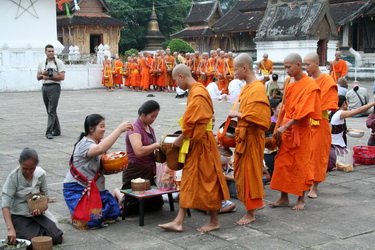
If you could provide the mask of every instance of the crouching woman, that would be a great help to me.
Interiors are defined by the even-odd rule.
[[[37,194],[48,196],[48,192],[46,180],[46,172],[41,168],[37,166],[39,161],[37,152],[33,149],[29,148],[25,148],[21,153],[19,159],[20,166],[11,172],[8,176],[3,187],[2,194],[2,210],[5,223],[7,227],[7,234],[9,244],[16,244],[16,238],[26,239],[30,240],[34,237],[39,236],[51,236],[54,244],[61,244],[63,237],[63,233],[57,226],[57,221],[48,210],[44,211],[37,209],[30,211],[26,201],[34,195]]]
[[[131,122],[122,122],[108,137],[104,138],[105,128],[105,122],[104,117],[98,114],[91,114],[86,117],[84,124],[84,128],[85,132],[82,133],[74,147],[70,162],[70,170],[65,177],[63,187],[63,193],[65,201],[71,213],[73,226],[79,229],[94,228],[102,227],[109,223],[114,221],[120,214],[120,209],[118,204],[114,197],[105,188],[105,179],[103,170],[100,163],[102,155],[112,146],[122,133],[132,128]]]

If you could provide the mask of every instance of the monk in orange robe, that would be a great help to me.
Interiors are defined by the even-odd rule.
[[[130,74],[129,78],[130,82],[130,86],[135,90],[138,90],[140,85],[140,76],[139,67],[137,62],[137,58],[135,57],[134,57],[128,65]]]
[[[331,130],[328,115],[328,111],[334,111],[338,109],[338,92],[337,85],[330,75],[321,73],[319,66],[319,57],[317,53],[311,53],[305,56],[304,61],[305,68],[309,76],[311,76],[316,82],[319,87],[321,92],[320,96],[321,98],[322,119],[318,123],[313,120],[312,123],[312,137],[313,155],[312,153],[314,172],[314,182],[307,196],[310,198],[317,198],[318,184],[325,180],[329,158],[331,143]]]
[[[266,53],[263,54],[263,58],[258,64],[258,69],[260,74],[264,76],[268,76],[272,74],[273,70],[273,62],[269,59],[268,58],[268,54]]]
[[[166,80],[166,88],[168,88],[168,91],[174,92],[174,86],[172,76],[172,71],[176,64],[175,58],[172,54],[171,56],[171,52],[169,48],[166,49],[165,62],[167,71]]]
[[[201,60],[200,55],[198,51],[195,51],[194,55],[192,57],[192,61],[191,65],[192,71],[192,75],[195,80],[198,81],[200,75],[199,74],[199,69],[198,71],[199,65]]]
[[[107,91],[113,91],[113,82],[112,67],[112,63],[107,54],[106,56],[105,54],[103,64],[103,68],[102,73],[103,71],[102,78],[102,83],[105,88],[106,86]]]
[[[222,94],[228,94],[228,85],[226,81],[225,82],[226,65],[224,55],[225,54],[224,51],[221,51],[218,59],[216,62],[217,75],[218,81],[218,87],[221,92],[222,90]]]
[[[159,225],[162,229],[179,232],[183,231],[183,223],[187,208],[193,208],[210,212],[210,221],[205,225],[199,228],[198,231],[203,232],[208,232],[214,230],[219,229],[218,212],[221,207],[221,201],[229,198],[229,193],[225,178],[222,172],[220,157],[212,130],[212,118],[214,113],[213,106],[209,93],[203,85],[195,81],[191,74],[191,69],[186,65],[180,64],[175,67],[172,73],[173,78],[181,89],[189,91],[186,110],[181,120],[182,134],[174,141],[174,146],[180,147],[180,162],[184,162],[180,191],[179,210],[177,217],[171,222]]]
[[[226,63],[226,70],[225,77],[229,86],[229,82],[234,79],[234,63],[233,54],[232,52],[228,52],[226,55],[225,61]]]
[[[216,73],[216,51],[211,51],[210,58],[208,58],[207,68],[207,72],[206,87],[209,83],[213,82],[213,78],[215,77]]]
[[[284,65],[288,74],[292,79],[284,91],[285,95],[283,107],[278,119],[281,119],[281,125],[277,130],[276,137],[281,138],[281,147],[275,159],[275,165],[270,187],[281,192],[281,196],[279,200],[270,204],[270,207],[289,206],[289,201],[288,194],[293,194],[298,196],[297,204],[292,208],[295,210],[303,210],[305,205],[304,198],[305,191],[309,190],[313,182],[312,150],[312,132],[310,122],[310,118],[317,120],[321,119],[320,91],[315,81],[303,73],[302,66],[302,58],[297,53],[293,53],[284,58]]]
[[[157,84],[160,92],[164,90],[166,86],[167,74],[167,68],[163,52],[164,51],[160,52],[160,75],[158,75],[157,80]]]
[[[348,72],[348,67],[346,61],[342,60],[341,58],[341,54],[338,50],[335,54],[335,60],[332,61],[330,65],[330,73],[334,80],[337,82],[338,79],[346,76]]]
[[[121,86],[123,83],[123,63],[120,59],[118,55],[116,54],[114,63],[113,74],[113,83],[118,85],[119,88],[121,88]]]
[[[269,103],[263,83],[257,80],[253,70],[253,62],[251,58],[248,54],[242,53],[235,58],[234,64],[236,75],[241,80],[245,80],[247,84],[243,88],[239,97],[240,106],[238,111],[234,110],[230,112],[229,117],[238,117],[238,121],[235,133],[236,143],[234,154],[234,175],[238,197],[245,205],[247,212],[236,224],[243,225],[248,224],[255,221],[255,210],[265,206],[263,201],[264,195],[263,184],[262,180],[263,174],[263,165],[265,138],[265,132],[270,126],[271,116]]]

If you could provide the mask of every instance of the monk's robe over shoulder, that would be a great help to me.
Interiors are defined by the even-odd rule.
[[[190,89],[187,102],[187,107],[182,120],[182,131],[184,136],[190,139],[190,143],[183,170],[180,193],[180,207],[185,208],[194,208],[204,210],[219,210],[221,207],[221,201],[229,198],[229,193],[225,178],[222,172],[220,157],[212,131],[211,121],[214,111],[211,99],[205,87],[200,83],[194,83],[193,87]]]
[[[238,118],[238,122],[236,130],[236,145],[234,157],[234,175],[239,199],[243,202],[247,210],[251,210],[262,207],[264,195],[262,176],[265,136],[265,131],[270,127],[270,109],[264,86],[261,81],[255,81],[245,85],[240,95],[239,100],[240,103],[239,110],[242,116]]]
[[[282,135],[282,141],[280,149],[275,161],[275,167],[270,187],[273,189],[299,196],[302,196],[304,191],[309,190],[313,180],[312,153],[312,133],[310,119],[321,120],[321,112],[320,91],[318,86],[314,80],[305,75],[298,81],[289,84],[285,90],[284,111],[279,117],[282,127],[291,120],[299,120],[296,124],[288,128]]]

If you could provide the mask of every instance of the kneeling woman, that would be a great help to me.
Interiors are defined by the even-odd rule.
[[[156,119],[159,113],[160,108],[159,103],[153,100],[146,101],[139,109],[138,112],[139,117],[133,125],[133,131],[128,132],[126,138],[126,146],[129,159],[128,169],[127,167],[123,173],[123,184],[122,189],[127,189],[131,188],[131,180],[134,179],[141,178],[150,180],[151,185],[155,185],[154,178],[156,174],[156,164],[154,158],[154,152],[160,146],[156,139],[154,131],[151,125]],[[156,210],[161,209],[163,202],[161,195],[145,200],[145,211]],[[126,206],[125,213],[129,214],[138,211],[138,199],[126,196]]]
[[[46,179],[46,172],[41,168],[37,166],[39,161],[37,152],[34,149],[26,148],[20,153],[19,161],[20,167],[12,171],[8,176],[3,187],[2,196],[2,209],[4,220],[7,226],[8,242],[15,245],[16,238],[26,239],[30,240],[34,237],[39,236],[51,236],[54,244],[61,244],[63,237],[63,233],[56,225],[57,221],[48,210],[44,211],[37,209],[30,211],[27,204],[27,199],[34,194],[48,195]]]
[[[105,180],[102,169],[100,165],[101,155],[105,153],[115,142],[122,133],[133,128],[130,122],[124,122],[117,127],[108,137],[104,138],[105,128],[105,118],[98,114],[91,114],[86,117],[84,124],[85,133],[82,133],[74,147],[73,153],[70,162],[70,170],[65,177],[63,190],[64,198],[72,216],[72,221],[74,226],[80,229],[102,227],[108,222],[115,220],[120,214],[120,209],[118,204],[114,197],[105,188]]]

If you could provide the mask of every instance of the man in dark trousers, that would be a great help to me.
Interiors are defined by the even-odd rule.
[[[61,83],[65,78],[65,66],[63,62],[55,57],[54,47],[48,43],[45,47],[46,60],[40,63],[38,67],[37,80],[43,80],[43,84],[42,89],[43,99],[47,112],[48,116],[48,120],[46,134],[46,139],[53,139],[53,136],[59,136],[61,132],[59,121],[57,114],[57,108],[61,90]]]

